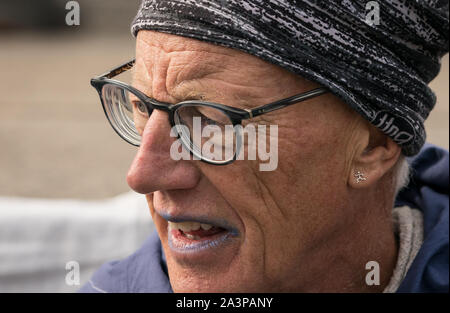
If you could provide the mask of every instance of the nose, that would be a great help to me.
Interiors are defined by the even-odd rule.
[[[170,147],[177,139],[169,136],[171,128],[168,117],[168,113],[158,110],[154,110],[146,124],[143,133],[140,147],[132,163],[127,175],[127,184],[135,191],[142,194],[148,194],[157,191],[187,189],[194,188],[197,184],[200,178],[200,173],[198,168],[190,161],[183,160],[177,161],[173,160],[170,155]]]

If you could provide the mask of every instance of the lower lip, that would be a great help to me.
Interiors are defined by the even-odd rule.
[[[221,232],[211,236],[202,237],[197,240],[188,238],[178,230],[168,230],[168,241],[170,249],[175,252],[182,253],[198,253],[213,249],[219,248],[227,244],[231,239],[234,235],[229,231],[225,230]]]

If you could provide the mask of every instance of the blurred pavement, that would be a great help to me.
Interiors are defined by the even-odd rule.
[[[24,198],[0,198],[0,292],[75,292],[90,279],[93,273],[106,262],[124,258],[137,250],[154,229],[145,198],[134,193],[127,193],[122,195],[101,201],[72,200],[68,199],[55,200]],[[66,283],[66,277],[73,278],[66,265],[76,261],[79,266],[79,285]]]

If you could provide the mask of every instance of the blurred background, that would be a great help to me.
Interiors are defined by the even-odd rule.
[[[7,196],[96,199],[112,196],[128,190],[124,177],[136,149],[122,141],[112,130],[106,121],[96,92],[90,85],[90,78],[134,57],[135,41],[130,32],[130,24],[138,9],[140,0],[77,1],[80,5],[80,26],[66,26],[65,21],[67,0],[17,1],[0,0],[0,93],[2,97],[0,106],[0,194]]]
[[[125,180],[126,172],[136,151],[134,147],[122,141],[112,130],[104,116],[97,93],[90,85],[90,78],[134,57],[135,41],[130,32],[130,24],[139,7],[140,0],[79,0],[80,12],[80,26],[66,25],[66,0],[0,0],[0,137],[0,292],[74,292],[87,282],[94,271],[105,262],[126,257],[138,248],[154,228],[143,196],[130,192]],[[72,274],[72,267],[66,268],[70,261],[79,262],[80,284],[66,282],[66,276]]]
[[[130,24],[139,6],[140,0],[78,0],[81,10],[80,26],[66,26],[66,0],[0,0],[0,244],[0,292],[25,291],[74,291],[80,287],[66,284],[66,262],[73,260],[80,261],[81,284],[87,281],[93,270],[105,261],[124,257],[139,247],[152,228],[151,222],[144,200],[130,192],[125,180],[126,172],[137,149],[117,137],[105,118],[97,94],[89,84],[90,78],[134,57],[134,39],[130,33]],[[437,95],[438,103],[427,122],[428,141],[448,149],[449,141],[449,55],[444,57],[441,75],[430,84]],[[45,238],[46,244],[42,244],[32,238]]]

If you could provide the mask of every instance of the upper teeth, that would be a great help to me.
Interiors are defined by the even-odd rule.
[[[196,222],[186,222],[178,223],[168,222],[169,228],[169,230],[180,230],[184,232],[195,231],[200,229],[201,228],[204,230],[208,230],[212,228],[213,226],[209,224],[204,224]]]

